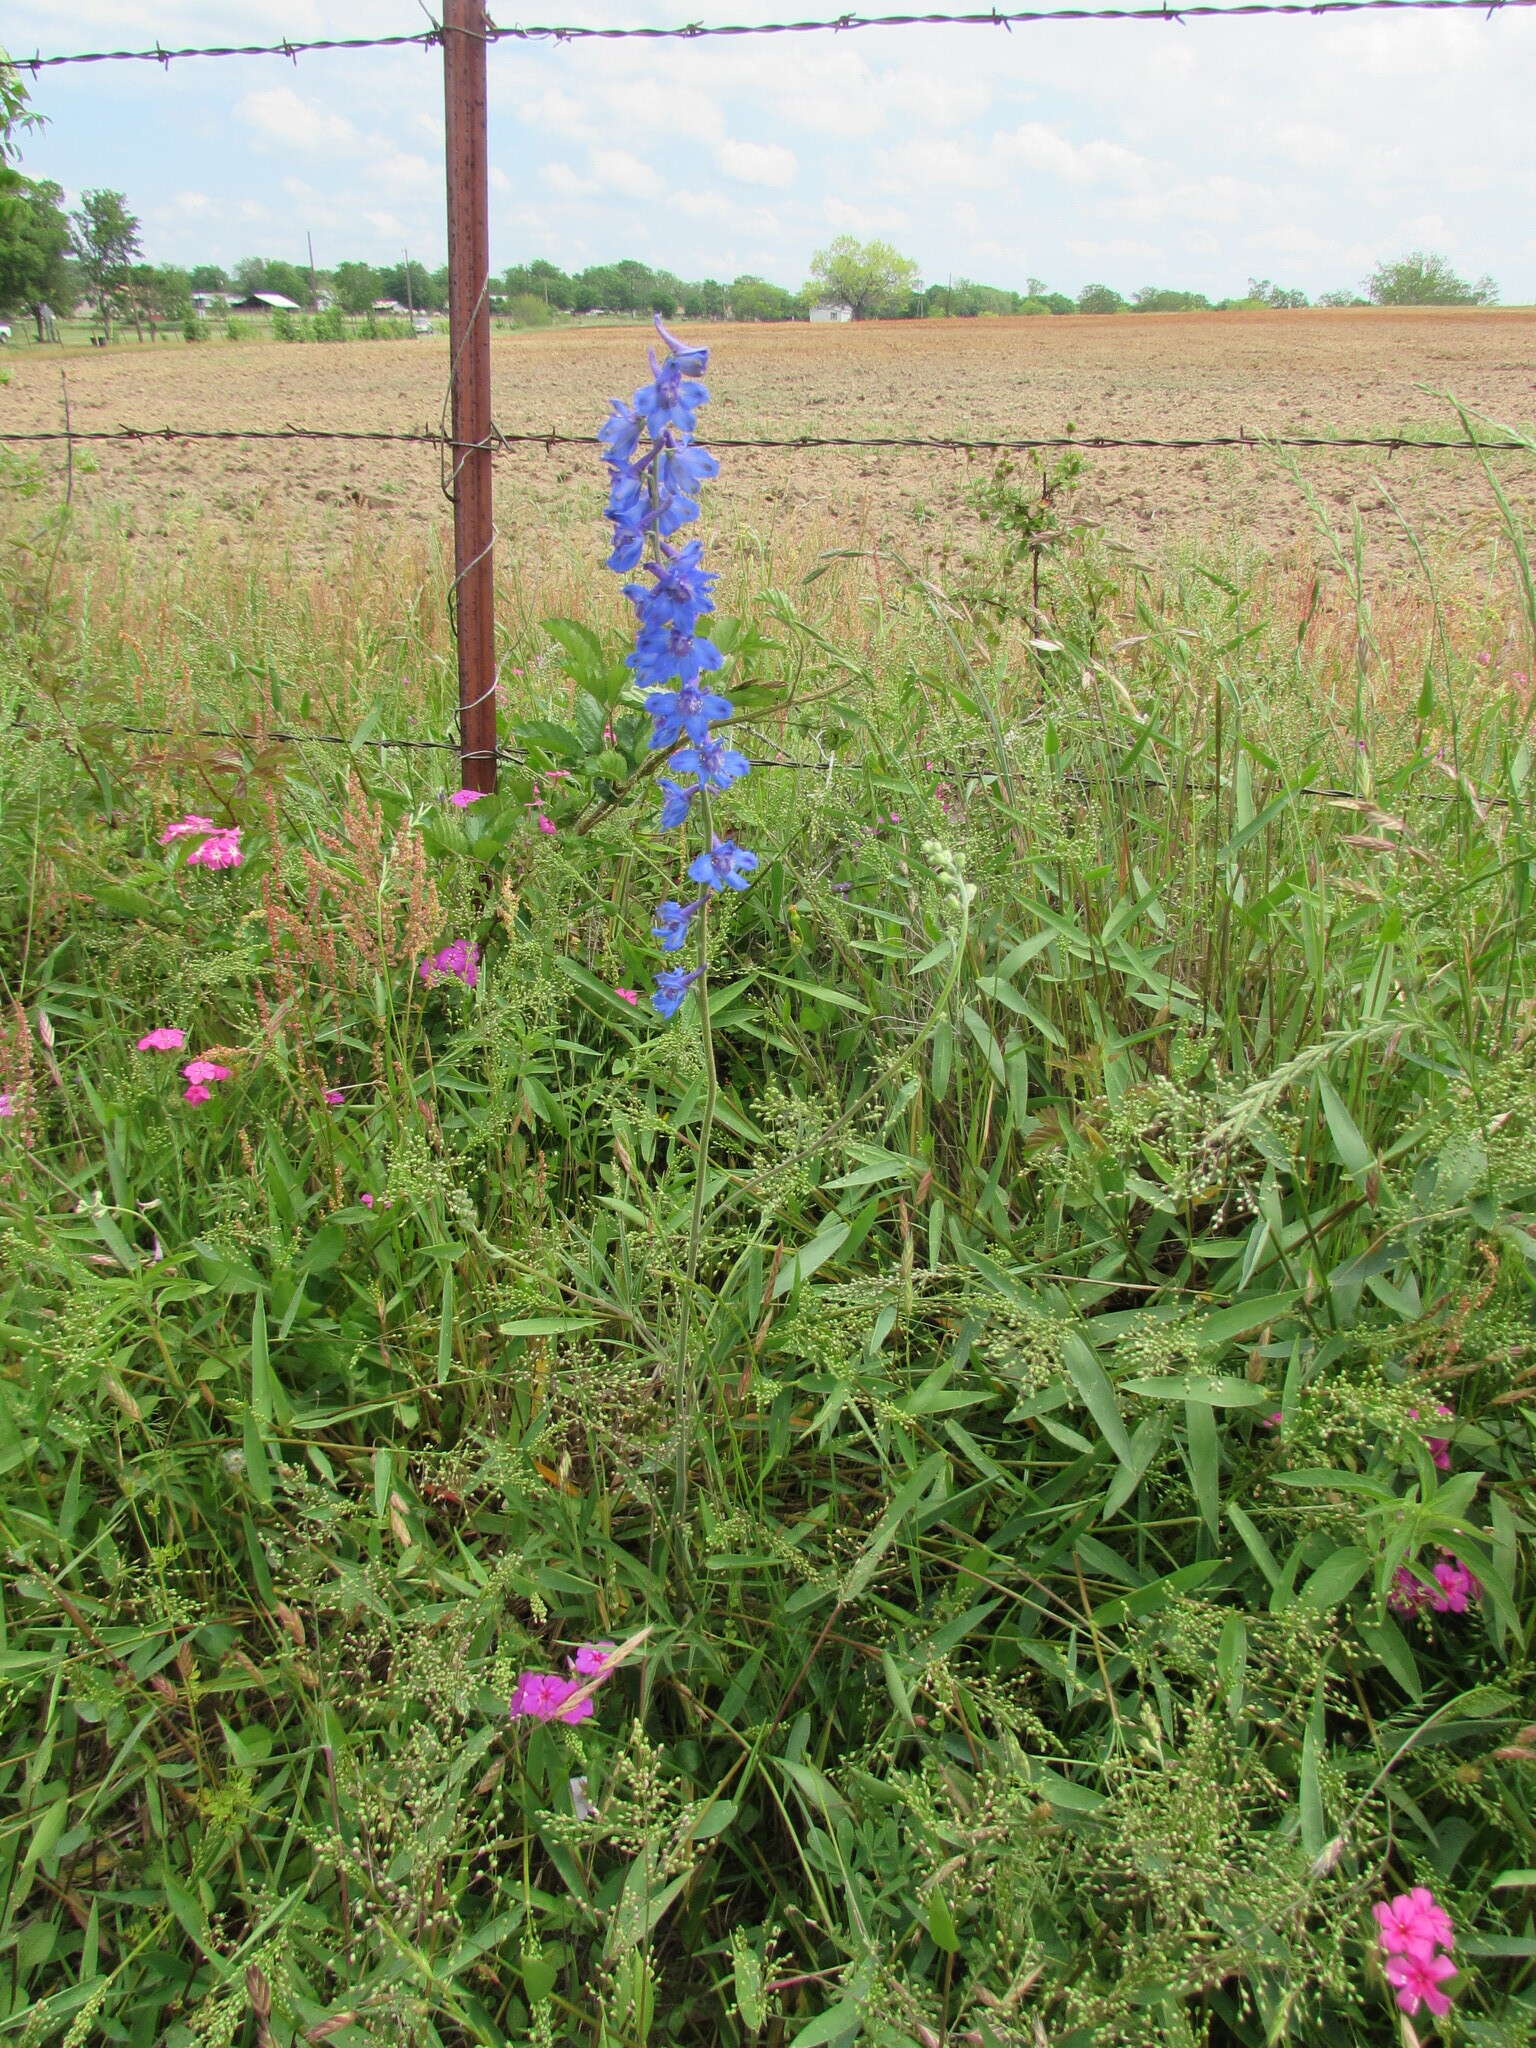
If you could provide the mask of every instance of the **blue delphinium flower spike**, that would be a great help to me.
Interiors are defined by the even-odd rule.
[[[663,775],[658,781],[664,793],[659,820],[659,830],[672,830],[686,822],[693,802],[700,792],[700,784],[682,785]]]
[[[651,930],[664,952],[674,952],[680,949],[686,941],[692,920],[705,900],[701,897],[685,906],[672,899],[665,900],[658,906]]]
[[[664,1019],[674,1016],[687,991],[705,971],[705,962],[693,970],[669,969],[658,971],[655,976],[655,988],[651,998],[652,1006]]]
[[[707,887],[716,890],[727,888],[740,891],[748,887],[746,876],[758,867],[758,856],[754,851],[740,847],[731,839],[715,839],[709,852],[699,854],[687,869],[692,878]]]

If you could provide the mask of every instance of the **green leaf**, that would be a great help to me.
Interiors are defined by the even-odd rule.
[[[849,1236],[851,1225],[844,1218],[834,1218],[787,1260],[777,1276],[771,1291],[772,1299],[781,1298],[813,1273],[839,1250]]]
[[[1373,1170],[1377,1164],[1375,1156],[1361,1135],[1344,1102],[1325,1074],[1318,1074],[1319,1094],[1331,1137],[1345,1170],[1353,1176],[1359,1177]]]
[[[1320,1613],[1330,1611],[1344,1600],[1363,1576],[1371,1569],[1372,1559],[1369,1553],[1357,1547],[1338,1548],[1314,1570],[1297,1590],[1298,1603]]]
[[[1096,1355],[1079,1330],[1068,1330],[1063,1346],[1063,1361],[1067,1374],[1105,1441],[1123,1465],[1132,1465],[1131,1443],[1111,1383]]]
[[[1142,1398],[1177,1400],[1214,1407],[1275,1407],[1274,1397],[1263,1387],[1231,1376],[1209,1376],[1190,1373],[1176,1373],[1124,1380],[1119,1383],[1121,1390]]]
[[[953,1916],[941,1889],[935,1886],[929,1894],[927,1902],[926,1922],[929,1933],[938,1947],[949,1955],[958,1954],[960,1947],[960,1939]]]

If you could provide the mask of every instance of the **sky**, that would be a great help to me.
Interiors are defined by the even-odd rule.
[[[492,267],[544,256],[569,269],[631,256],[691,279],[753,273],[796,289],[813,252],[840,233],[890,240],[934,283],[963,276],[1020,290],[1031,275],[1073,295],[1087,281],[1241,294],[1250,275],[1309,292],[1358,287],[1377,262],[1419,247],[1443,253],[1463,276],[1493,275],[1507,304],[1536,302],[1536,125],[1530,113],[1536,9],[1499,15],[1430,13],[1258,20],[911,29],[662,44],[501,44],[490,49]],[[78,191],[103,186],[125,191],[151,262],[232,264],[247,254],[304,261],[309,233],[321,269],[347,259],[443,261],[441,54],[413,50],[70,67],[40,73],[31,98],[48,126],[25,140],[23,170]],[[411,0],[9,0],[2,34],[11,54],[420,31],[428,12]],[[706,15],[701,0],[566,0],[537,19],[604,25],[834,15],[839,7],[728,0]]]

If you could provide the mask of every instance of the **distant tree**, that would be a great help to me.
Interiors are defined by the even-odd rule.
[[[153,340],[161,323],[183,323],[193,315],[192,290],[189,273],[180,267],[140,264],[132,267],[125,296],[124,315],[132,321],[137,337],[142,340],[143,325],[148,324]]]
[[[1147,312],[1183,312],[1209,309],[1210,301],[1204,294],[1145,285],[1134,293],[1131,302],[1136,310]]]
[[[1042,302],[1052,315],[1068,315],[1077,310],[1076,302],[1063,293],[1047,293],[1042,296]]]
[[[229,277],[222,267],[211,264],[193,266],[189,274],[190,290],[199,293],[221,293],[229,290]]]
[[[1495,281],[1487,274],[1471,284],[1462,279],[1452,269],[1447,259],[1433,252],[1412,251],[1399,258],[1379,264],[1364,285],[1370,301],[1389,306],[1496,305],[1499,294]]]
[[[847,303],[856,321],[890,312],[903,310],[920,283],[920,266],[913,260],[902,256],[888,243],[876,239],[864,244],[845,234],[814,254],[810,266],[811,285],[821,303]]]
[[[59,186],[49,181],[31,181],[0,164],[0,311],[12,311],[24,306],[31,309],[37,322],[39,340],[44,339],[44,306],[64,303],[70,295],[69,260],[71,249],[71,228],[62,204],[64,194]]]
[[[234,288],[244,295],[268,289],[266,280],[268,265],[266,259],[250,257],[239,260],[234,271]]]
[[[379,296],[420,310],[433,304],[432,279],[424,265],[412,258],[408,267],[404,261],[381,269],[378,274]]]
[[[432,271],[428,288],[427,304],[430,309],[438,311],[445,311],[449,308],[450,274],[446,265]]]
[[[562,310],[571,310],[573,304],[571,280],[565,272],[546,259],[534,259],[527,267],[530,290],[539,292],[549,306]]]
[[[682,290],[681,309],[684,318],[721,320],[726,314],[726,291],[722,284],[712,279],[706,279],[697,283],[684,285]]]
[[[1306,294],[1300,290],[1276,286],[1270,280],[1249,277],[1246,298],[1247,303],[1279,310],[1287,310],[1305,308],[1309,302]]]
[[[101,319],[106,336],[110,341],[113,315],[121,310],[128,298],[133,260],[140,252],[140,221],[128,211],[124,193],[100,188],[82,192],[80,209],[69,216],[73,252],[79,264],[81,280]]]
[[[1084,286],[1078,295],[1076,304],[1079,312],[1090,314],[1111,314],[1125,310],[1126,303],[1121,294],[1106,285],[1095,283]]]
[[[1359,307],[1371,303],[1349,289],[1337,289],[1320,294],[1317,303],[1320,307],[1335,308]]]
[[[331,287],[335,303],[347,314],[366,314],[376,298],[382,295],[379,288],[379,274],[372,265],[358,261],[348,261],[337,265],[332,274]]]
[[[739,321],[782,321],[794,319],[802,312],[800,297],[751,274],[742,274],[729,286],[728,299],[730,318]]]
[[[1046,281],[1034,276],[1029,276],[1026,280],[1024,297],[1044,302],[1048,297]]]

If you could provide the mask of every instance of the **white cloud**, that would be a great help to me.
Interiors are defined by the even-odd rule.
[[[794,152],[777,144],[759,144],[746,141],[728,140],[717,146],[716,159],[724,173],[740,182],[784,189],[794,183],[798,167]]]
[[[663,188],[663,180],[653,166],[629,151],[609,148],[593,150],[590,165],[593,174],[600,184],[611,188],[613,197],[619,200],[630,198],[656,196]]]
[[[541,183],[562,197],[572,198],[593,195],[600,189],[597,181],[583,178],[568,164],[557,161],[541,164],[537,174]]]
[[[321,151],[349,150],[362,147],[362,137],[350,119],[302,97],[290,87],[281,86],[247,92],[237,103],[235,112],[263,137],[294,149]]]
[[[1033,121],[997,138],[998,151],[1036,170],[1074,184],[1114,183],[1129,186],[1144,186],[1153,179],[1157,167],[1147,158],[1119,144],[1098,138],[1077,145],[1052,126]]]

